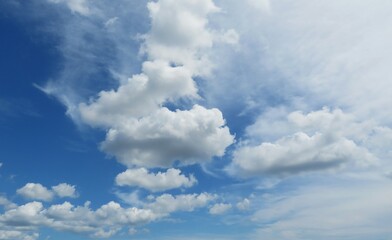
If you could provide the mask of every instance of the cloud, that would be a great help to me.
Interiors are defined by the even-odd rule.
[[[6,209],[10,209],[18,207],[17,206],[16,204],[10,201],[5,197],[4,196],[0,196],[0,206],[2,206]]]
[[[25,198],[30,199],[46,201],[50,201],[56,196],[61,197],[59,198],[68,197],[74,198],[77,197],[75,186],[70,185],[65,183],[62,183],[58,185],[52,187],[52,190],[50,190],[44,186],[38,183],[27,183],[26,185],[21,188],[17,190],[17,193]]]
[[[153,173],[149,173],[147,169],[143,168],[137,169],[129,169],[124,172],[117,175],[116,180],[116,184],[120,186],[130,186],[141,187],[149,190],[155,192],[159,191],[163,191],[176,188],[184,187],[188,188],[192,186],[197,183],[197,181],[192,174],[189,177],[182,175],[180,170],[172,168],[169,169],[165,172],[159,172],[155,174]]]
[[[348,162],[353,161],[365,164],[376,160],[366,149],[360,148],[352,141],[342,138],[337,138],[333,136],[318,134],[311,136],[301,132],[292,136],[283,138],[274,143],[264,143],[255,147],[242,147],[234,153],[233,164],[241,170],[244,176],[260,176],[264,174],[281,175],[286,175],[297,174],[303,172],[332,169],[341,167]]]
[[[148,7],[152,23],[150,31],[144,36],[144,44],[142,49],[149,59],[142,64],[142,72],[121,83],[117,90],[101,91],[96,99],[91,99],[89,103],[81,103],[78,107],[82,121],[96,127],[101,127],[108,130],[105,141],[101,145],[102,150],[114,156],[122,163],[129,167],[169,167],[178,161],[183,165],[199,163],[208,161],[215,156],[223,156],[225,148],[233,143],[234,139],[225,123],[221,112],[217,109],[208,109],[195,104],[191,110],[170,110],[163,105],[170,103],[175,103],[180,99],[192,100],[199,98],[196,85],[193,77],[201,75],[210,66],[205,55],[212,46],[215,37],[218,41],[218,35],[212,33],[207,27],[207,15],[218,10],[211,0],[195,1],[181,1],[163,0],[156,2],[149,2]],[[228,36],[232,41],[236,35],[235,30],[230,30]]]
[[[119,126],[131,118],[139,118],[147,115],[159,109],[161,104],[169,100],[175,100],[184,96],[197,97],[197,90],[191,74],[185,67],[171,67],[168,62],[162,61],[148,61],[143,63],[143,73],[139,75],[135,75],[115,91],[104,91],[100,92],[97,99],[89,104],[82,103],[79,108],[81,115],[83,121],[94,126]]]
[[[249,199],[248,198],[244,198],[244,199],[236,204],[236,208],[242,211],[248,210],[250,207],[250,203],[251,203]]]
[[[46,227],[60,231],[65,231],[88,235],[92,237],[107,238],[114,236],[125,227],[133,227],[162,219],[177,211],[194,211],[195,209],[204,207],[217,196],[205,193],[199,194],[190,194],[176,195],[164,194],[154,198],[150,198],[141,208],[134,207],[124,208],[118,203],[111,201],[94,210],[90,208],[90,201],[81,206],[76,206],[68,202],[48,206],[46,209],[41,202],[30,202],[13,208],[6,211],[0,215],[0,234],[3,234],[5,239],[14,237],[18,239],[29,239],[28,236],[39,236],[35,233],[39,227]]]
[[[91,10],[88,5],[86,0],[48,0],[49,2],[58,4],[59,3],[63,3],[67,5],[67,6],[72,12],[77,13],[83,15],[89,15],[91,12]]]
[[[166,215],[173,212],[180,211],[188,211],[188,212],[192,211],[196,208],[205,207],[210,201],[214,200],[218,196],[207,193],[201,193],[199,194],[186,194],[178,195],[174,196],[170,194],[164,194],[159,196],[155,198],[153,202],[147,205],[151,209],[155,212],[161,214]]]
[[[109,129],[105,140],[100,147],[106,152],[116,156],[119,161],[129,167],[135,166],[150,167],[169,167],[177,161],[182,165],[207,162],[214,156],[223,156],[226,147],[233,142],[233,138],[225,124],[220,111],[216,109],[206,109],[201,106],[195,105],[190,111],[182,111],[178,110],[173,112],[166,108],[162,108],[154,114],[150,116],[138,119],[129,119],[122,127]]]
[[[262,226],[253,235],[250,239],[259,239],[261,235],[265,240],[279,239],[311,239],[317,238],[324,239],[346,239],[350,240],[359,239],[376,239],[391,235],[391,230],[388,224],[390,222],[392,215],[390,198],[392,193],[391,188],[391,182],[386,179],[376,178],[367,178],[362,175],[358,178],[349,178],[345,177],[338,179],[334,178],[324,179],[323,184],[315,179],[307,179],[307,183],[293,190],[286,190],[282,192],[270,193],[261,197],[263,204],[258,205],[258,209],[252,218],[254,222]]]
[[[13,230],[0,230],[0,239],[5,240],[16,240],[14,239],[21,240],[34,240],[38,238],[40,234],[36,233],[30,234],[19,231]]]
[[[70,185],[65,183],[61,183],[61,184],[52,187],[52,191],[58,196],[62,198],[64,197],[68,197],[73,198],[77,197],[78,193],[77,195],[76,189],[74,185]]]
[[[33,199],[46,201],[50,201],[52,200],[54,196],[53,192],[52,192],[45,187],[38,183],[27,183],[25,186],[17,190],[17,193],[22,196],[28,199]]]
[[[214,36],[211,31],[207,28],[208,19],[207,18],[208,14],[216,12],[219,10],[211,0],[193,1],[184,1],[163,0],[156,2],[149,2],[147,6],[149,10],[151,19],[151,30],[146,36],[146,41],[143,49],[151,59],[160,59],[177,64],[185,66],[197,75],[204,74],[208,74],[211,67],[207,57],[207,49],[212,47],[214,40]]]
[[[367,122],[357,122],[353,116],[345,113],[341,109],[331,110],[325,107],[321,110],[311,112],[306,114],[296,111],[286,115],[284,112],[279,111],[277,115],[275,111],[270,112],[270,117],[266,114],[264,117],[260,117],[258,121],[247,129],[247,134],[250,139],[249,143],[245,143],[237,148],[233,154],[233,164],[228,168],[232,173],[247,177],[254,176],[271,175],[286,176],[306,172],[333,169],[338,169],[348,165],[353,167],[358,166],[368,166],[376,163],[378,158],[371,152],[372,148],[366,144],[369,137],[368,133],[372,132],[375,126]],[[262,137],[269,140],[276,139],[272,142],[268,141],[262,141]],[[254,146],[252,142],[256,142],[261,140],[262,142]],[[276,133],[273,129],[277,129]]]
[[[232,208],[232,205],[230,204],[220,203],[216,203],[218,204],[214,204],[209,210],[209,213],[213,215],[218,215],[226,213],[226,212]]]

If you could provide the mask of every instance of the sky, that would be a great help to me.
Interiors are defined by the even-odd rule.
[[[297,240],[391,240],[392,204],[392,104],[390,67],[392,63],[392,2],[385,0],[295,0],[153,0],[132,1],[128,0],[7,0],[0,3],[0,240],[97,239],[206,240]]]

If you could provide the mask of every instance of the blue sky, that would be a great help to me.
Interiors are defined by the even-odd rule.
[[[202,0],[113,1],[71,0],[12,0],[0,2],[0,240],[79,239],[261,239],[265,240],[306,239],[366,239],[389,240],[391,235],[392,207],[392,118],[389,110],[392,103],[390,69],[392,61],[390,1],[312,1],[306,0],[292,1],[246,0],[242,1]]]

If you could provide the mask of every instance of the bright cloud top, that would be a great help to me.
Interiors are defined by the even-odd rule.
[[[58,184],[60,185],[53,186],[51,190],[46,188],[46,187],[38,183],[27,183],[26,185],[21,188],[17,190],[17,193],[27,199],[33,199],[37,200],[50,201],[56,196],[61,197],[59,198],[68,197],[74,198],[77,197],[75,186],[74,186],[64,183]]]
[[[188,188],[193,186],[197,181],[193,175],[187,176],[181,174],[181,170],[172,168],[168,169],[166,172],[150,173],[144,167],[139,169],[129,169],[124,172],[117,175],[116,180],[116,184],[120,186],[132,186],[144,188],[154,192],[161,191],[183,187]]]
[[[307,172],[333,169],[337,169],[350,166],[355,168],[378,164],[378,153],[373,149],[372,138],[366,132],[377,132],[378,126],[370,122],[357,122],[351,114],[346,114],[339,109],[331,110],[324,108],[322,110],[311,112],[307,114],[298,111],[290,113],[286,116],[284,112],[278,111],[271,111],[260,117],[258,121],[247,129],[250,142],[255,141],[259,141],[263,138],[272,140],[277,139],[273,142],[267,141],[255,146],[247,144],[242,145],[234,152],[233,163],[228,169],[231,173],[240,175],[244,177],[267,175],[273,175],[284,176]],[[389,135],[384,135],[381,139],[387,139]]]

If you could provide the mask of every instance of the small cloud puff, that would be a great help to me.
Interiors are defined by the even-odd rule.
[[[176,188],[185,187],[190,187],[197,183],[197,181],[192,174],[189,177],[182,175],[180,170],[172,168],[169,169],[165,172],[159,172],[155,174],[153,173],[149,173],[147,169],[143,168],[137,169],[129,169],[122,173],[116,176],[116,184],[120,186],[132,186],[144,188],[154,192],[167,190]]]
[[[232,205],[230,204],[220,203],[218,203],[214,205],[209,209],[209,213],[213,215],[218,215],[223,214],[232,208]]]
[[[58,184],[60,185],[53,186],[51,190],[42,185],[38,183],[27,183],[26,185],[21,188],[17,190],[17,193],[27,199],[32,199],[36,200],[49,201],[53,200],[54,197],[57,196],[61,198],[65,197],[69,197],[73,198],[77,197],[75,186],[74,186],[64,183]]]

